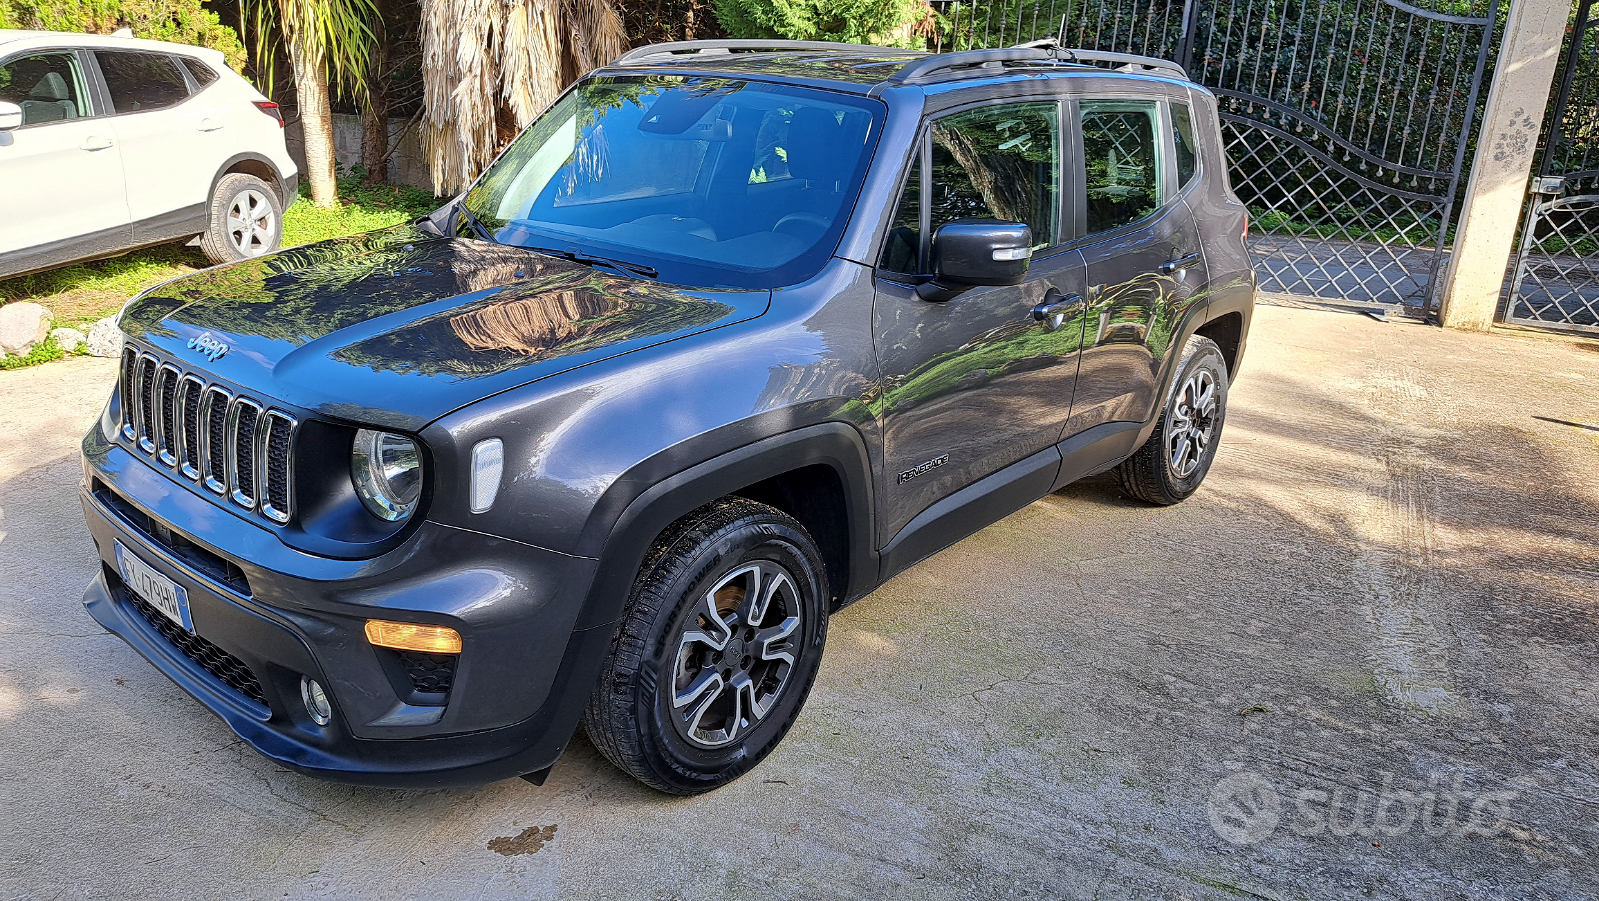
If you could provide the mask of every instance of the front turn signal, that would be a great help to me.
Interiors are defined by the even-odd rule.
[[[462,644],[460,634],[455,630],[447,627],[376,620],[366,620],[365,632],[370,645],[417,652],[459,654]]]

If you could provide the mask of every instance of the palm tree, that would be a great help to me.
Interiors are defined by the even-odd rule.
[[[336,162],[333,135],[330,86],[335,84],[363,98],[374,39],[372,24],[378,13],[371,0],[261,0],[253,8],[256,56],[269,84],[273,81],[272,66],[274,37],[281,34],[293,72],[306,158],[306,177],[315,206],[330,207],[337,203]]]
[[[509,139],[532,123],[566,85],[625,51],[627,42],[622,22],[611,0],[422,0],[422,23],[424,102],[423,134],[429,148],[433,185],[438,194],[454,194],[475,178]]]

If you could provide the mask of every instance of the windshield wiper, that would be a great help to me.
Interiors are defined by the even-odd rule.
[[[529,247],[530,250],[590,266],[603,266],[626,274],[653,279],[658,277],[658,271],[654,268],[642,264],[619,261],[606,257],[582,252],[575,249],[561,250],[537,247]]]
[[[463,217],[463,221],[483,240],[498,243],[491,232],[463,202],[458,208]]]

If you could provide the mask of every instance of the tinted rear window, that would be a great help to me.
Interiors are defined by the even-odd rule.
[[[169,56],[155,53],[97,50],[95,54],[105,80],[114,112],[120,114],[165,109],[182,102],[188,97],[188,84],[176,62]]]

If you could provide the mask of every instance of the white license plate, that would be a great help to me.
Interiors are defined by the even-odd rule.
[[[188,631],[193,632],[193,627],[186,590],[151,567],[125,548],[120,542],[115,542],[115,552],[120,575],[132,592]]]

